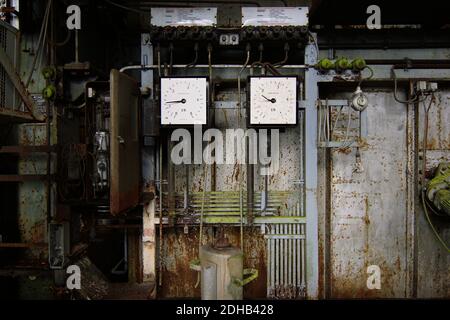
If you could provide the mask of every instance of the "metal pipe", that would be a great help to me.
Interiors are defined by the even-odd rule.
[[[243,197],[242,188],[240,188],[240,194],[239,198],[240,202],[240,208],[239,206],[240,212],[240,240],[241,251],[242,255],[244,251],[243,236]]]
[[[287,264],[287,276],[288,274],[287,284],[290,285],[292,284],[292,239],[288,239],[287,242],[287,252],[288,250],[287,259],[288,259]],[[287,228],[287,233],[285,234],[292,234],[291,225],[285,225],[286,230]],[[290,217],[292,210],[292,209],[289,209],[288,214]]]
[[[293,273],[294,271],[293,278],[293,284],[295,288],[297,287],[299,283],[298,282],[299,266],[297,262],[298,250],[298,238],[293,241],[293,248],[292,253],[293,253],[292,257],[293,261]],[[292,233],[298,235],[297,226],[298,225],[294,225],[293,227],[292,225]],[[294,211],[293,215],[296,216],[297,214],[297,204]]]
[[[162,185],[163,187],[162,181],[163,177],[162,148],[162,141],[160,141],[159,154],[159,159],[158,159],[160,163],[159,166],[160,174],[159,172],[160,181],[159,196],[160,200],[159,207],[159,217],[160,221],[162,221],[163,209],[163,196]],[[163,230],[163,225],[161,222],[159,225],[159,282],[158,280],[160,287],[162,284],[162,248],[163,234],[162,236]]]
[[[272,255],[270,246],[272,241],[270,237],[269,239],[268,237],[267,242],[266,250],[267,254],[267,266],[268,266],[266,286],[267,287],[266,296],[269,297],[269,295],[271,284],[271,257]]]
[[[209,98],[210,104],[210,108],[213,114],[212,115],[212,127],[215,127],[215,110],[213,107],[214,104],[215,90],[213,79],[212,64],[212,50],[213,48],[210,42],[207,46],[208,64],[209,78],[210,94]],[[215,162],[211,164],[211,191],[215,191],[217,183],[216,182],[216,162]]]
[[[75,29],[75,62],[78,63],[79,61],[79,38],[78,31],[79,30]]]
[[[283,270],[284,274],[283,275],[283,281],[282,286],[283,284],[283,289],[285,289],[288,282],[288,261],[287,256],[289,255],[288,246],[288,239],[283,239],[283,256],[284,260],[283,265]],[[286,224],[283,224],[282,227],[282,232],[283,234],[287,234],[287,228]]]
[[[46,111],[47,115],[46,120],[46,142],[48,150],[47,155],[46,173],[47,177],[47,199],[46,203],[47,211],[47,223],[51,222],[52,218],[52,198],[51,200],[52,189],[51,165],[52,156],[51,149],[51,131],[50,108],[50,103],[48,100],[46,103]]]
[[[158,43],[157,50],[157,64],[154,68],[158,70],[158,75],[160,78],[162,74],[161,71],[161,53],[160,46]]]
[[[168,198],[167,196],[168,202],[168,208],[169,224],[170,228],[174,226],[175,206],[176,206],[175,201],[175,192],[176,178],[174,165],[171,159],[172,146],[173,142],[170,140],[170,136],[168,136],[167,143],[167,153],[168,157],[167,161],[168,169],[167,175],[168,185]]]
[[[279,271],[280,267],[279,259],[280,255],[279,246],[280,239],[277,238],[273,241],[275,241],[275,262],[274,260],[275,275],[274,288],[276,288],[278,286],[280,277]],[[279,224],[276,224],[275,227],[275,234],[278,234],[279,232]]]
[[[205,64],[199,64],[194,66],[196,68],[207,69],[213,68],[211,69],[219,69],[240,68],[238,69],[244,68],[244,69],[252,67],[251,65],[231,64],[215,64],[211,65]],[[123,72],[131,70],[142,70],[159,69],[159,65],[152,64],[150,65],[134,65],[122,67],[119,72]],[[314,68],[313,66],[305,65],[284,65],[279,68],[290,69],[305,69]],[[172,65],[172,68],[177,69],[183,69],[187,67],[187,65],[180,64]],[[253,66],[254,69],[257,66]],[[256,65],[260,67],[262,66]]]
[[[275,267],[274,269],[275,263],[275,259],[276,255],[275,248],[274,240],[272,239],[270,239],[270,249],[271,253],[270,268],[270,277],[271,281],[270,286],[273,290],[274,287],[275,281]],[[270,234],[273,234],[274,231],[273,224],[270,228]]]
[[[247,148],[247,166],[246,170],[247,176],[247,223],[252,225],[254,216],[253,216],[254,194],[254,164],[250,164],[250,154],[252,146],[250,146],[250,138],[248,139]]]

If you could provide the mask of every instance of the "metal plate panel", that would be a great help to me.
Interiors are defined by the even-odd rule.
[[[138,204],[139,198],[140,170],[139,139],[139,114],[138,110],[139,104],[139,90],[136,81],[130,77],[116,70],[112,70],[110,77],[111,101],[111,137],[110,141],[111,145],[111,173],[110,208],[111,214],[116,215]]]
[[[360,173],[355,172],[355,150],[337,150],[332,154],[331,197],[331,298],[402,298],[406,296],[407,240],[408,231],[405,222],[412,213],[407,211],[406,184],[407,165],[406,132],[406,107],[394,101],[391,91],[386,92],[367,92],[371,106],[367,109],[369,121],[366,147],[361,149],[361,154],[364,172]],[[368,275],[367,268],[372,265],[379,266],[381,273],[381,289],[368,289],[367,284]]]
[[[308,7],[242,7],[242,26],[308,26]]]
[[[417,270],[418,274],[417,279],[417,294],[418,298],[450,298],[450,256],[439,243],[432,231],[425,217],[423,210],[419,204],[419,209],[417,213],[417,233],[418,253]],[[427,147],[427,173],[432,170],[442,161],[450,161],[450,99],[450,91],[446,88],[437,93],[437,105],[431,106],[429,113],[429,123]],[[436,219],[432,217],[434,224],[443,240],[448,244],[450,243],[450,224],[445,220]],[[419,143],[423,144],[424,107],[420,106],[419,111],[420,115],[419,126]],[[427,107],[430,100],[426,100]]]
[[[151,24],[155,26],[159,26],[163,27],[170,26],[212,26],[216,25],[217,21],[217,8],[151,8]]]

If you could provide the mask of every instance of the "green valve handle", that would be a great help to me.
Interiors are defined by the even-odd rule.
[[[56,93],[56,89],[54,85],[47,85],[49,86],[45,87],[42,93],[44,98],[47,100],[53,99],[55,97]]]
[[[48,79],[53,79],[55,77],[56,73],[55,69],[52,67],[46,67],[42,69],[42,74],[45,79],[50,80]]]
[[[259,274],[257,269],[244,269],[243,271],[244,279],[240,280],[241,279],[233,279],[233,282],[237,285],[242,287],[246,285],[256,279],[257,279]],[[246,278],[244,277],[247,276]]]
[[[348,69],[352,66],[351,65],[348,59],[344,58],[338,58],[335,63],[335,65],[336,71],[340,71]]]
[[[326,58],[319,60],[316,67],[320,70],[326,71],[324,70],[330,70],[334,68],[334,63],[330,60]]]
[[[361,58],[358,58],[352,61],[352,66],[353,70],[358,71],[362,71],[367,65],[365,60]]]

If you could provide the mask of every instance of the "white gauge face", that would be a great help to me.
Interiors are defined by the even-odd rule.
[[[250,77],[250,125],[295,125],[297,120],[297,77]]]
[[[204,76],[197,78],[161,78],[161,125],[194,125],[196,124],[203,125],[207,123],[207,80]]]

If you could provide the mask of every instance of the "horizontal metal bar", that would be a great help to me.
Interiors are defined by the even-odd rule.
[[[252,224],[302,224],[306,223],[306,217],[300,216],[255,216]],[[240,224],[240,216],[203,216],[203,223],[210,224]],[[199,224],[199,217],[194,217],[194,219],[190,218],[192,222],[193,219],[195,224]],[[168,224],[168,217],[163,217],[163,224]],[[157,217],[155,220],[155,224],[159,224],[160,219]],[[248,223],[247,222],[247,218],[245,217],[243,218],[244,224]],[[185,225],[180,219],[180,225]]]
[[[0,248],[32,248],[36,247],[47,248],[49,244],[45,243],[0,243]]]
[[[0,153],[19,154],[23,155],[26,154],[38,152],[42,153],[46,153],[50,151],[54,151],[54,148],[50,147],[50,149],[47,145],[43,145],[41,146],[0,146]]]
[[[16,123],[25,122],[31,122],[36,121],[33,117],[31,113],[22,111],[14,110],[7,108],[0,108],[0,120],[3,116],[4,117],[8,119],[5,119],[11,122],[18,122]]]
[[[398,69],[400,68],[393,69],[394,65],[372,65],[370,66],[373,71],[373,75],[371,79],[363,80],[366,81],[394,81],[392,74],[393,70],[398,81],[406,81],[412,79],[450,80],[450,70],[441,68],[429,69],[410,68],[406,69]],[[339,74],[332,70],[325,73],[317,72],[317,76],[318,82],[336,82],[354,84],[359,83],[359,75],[350,72],[350,71]],[[362,75],[363,79],[368,77],[370,74],[370,70],[363,70]],[[344,77],[346,81],[343,80]]]
[[[355,141],[349,142],[333,141],[329,141],[327,142],[320,142],[318,143],[318,147],[325,148],[333,148],[352,147],[357,147],[362,145],[359,142]]]
[[[328,107],[344,106],[348,106],[349,105],[349,101],[344,99],[339,99],[341,100],[335,99],[331,99],[327,100],[321,100],[322,106],[324,106],[328,105]]]
[[[238,106],[238,101],[215,101],[213,104],[213,109],[226,109],[235,110],[240,109]],[[305,108],[307,104],[304,100],[297,100],[298,109],[299,108]],[[245,106],[241,109],[244,114],[246,111],[246,107],[245,109],[246,102],[241,103]],[[347,102],[345,105],[349,104]],[[341,101],[339,100],[334,100],[337,101]]]
[[[140,224],[115,224],[111,225],[96,225],[96,228],[113,229],[138,229],[142,227],[142,225]]]
[[[120,72],[124,72],[130,70],[152,70],[154,69],[163,68],[163,65],[159,66],[155,64],[150,65],[138,65],[126,66],[120,69]],[[212,69],[231,68],[241,68],[245,66],[240,64],[212,64],[211,67]],[[307,65],[284,65],[278,68],[283,69],[307,69],[311,67]],[[210,66],[206,64],[199,64],[191,67],[194,68],[200,68],[204,69],[206,68],[210,68]],[[177,69],[182,69],[186,68],[186,65],[172,65],[172,68]],[[252,68],[252,65],[246,66],[247,69]],[[253,68],[262,68],[257,66],[253,66]]]
[[[7,277],[28,276],[30,275],[35,276],[50,274],[51,271],[47,269],[27,268],[19,269],[21,268],[12,269],[14,268],[5,267],[1,269],[0,270],[0,276]]]
[[[0,175],[0,182],[17,182],[36,181],[44,181],[48,179],[48,176],[44,174],[45,175]],[[53,175],[51,175],[51,178],[53,178]]]
[[[266,239],[305,239],[305,235],[291,234],[273,234],[267,235],[267,234],[263,237]]]

